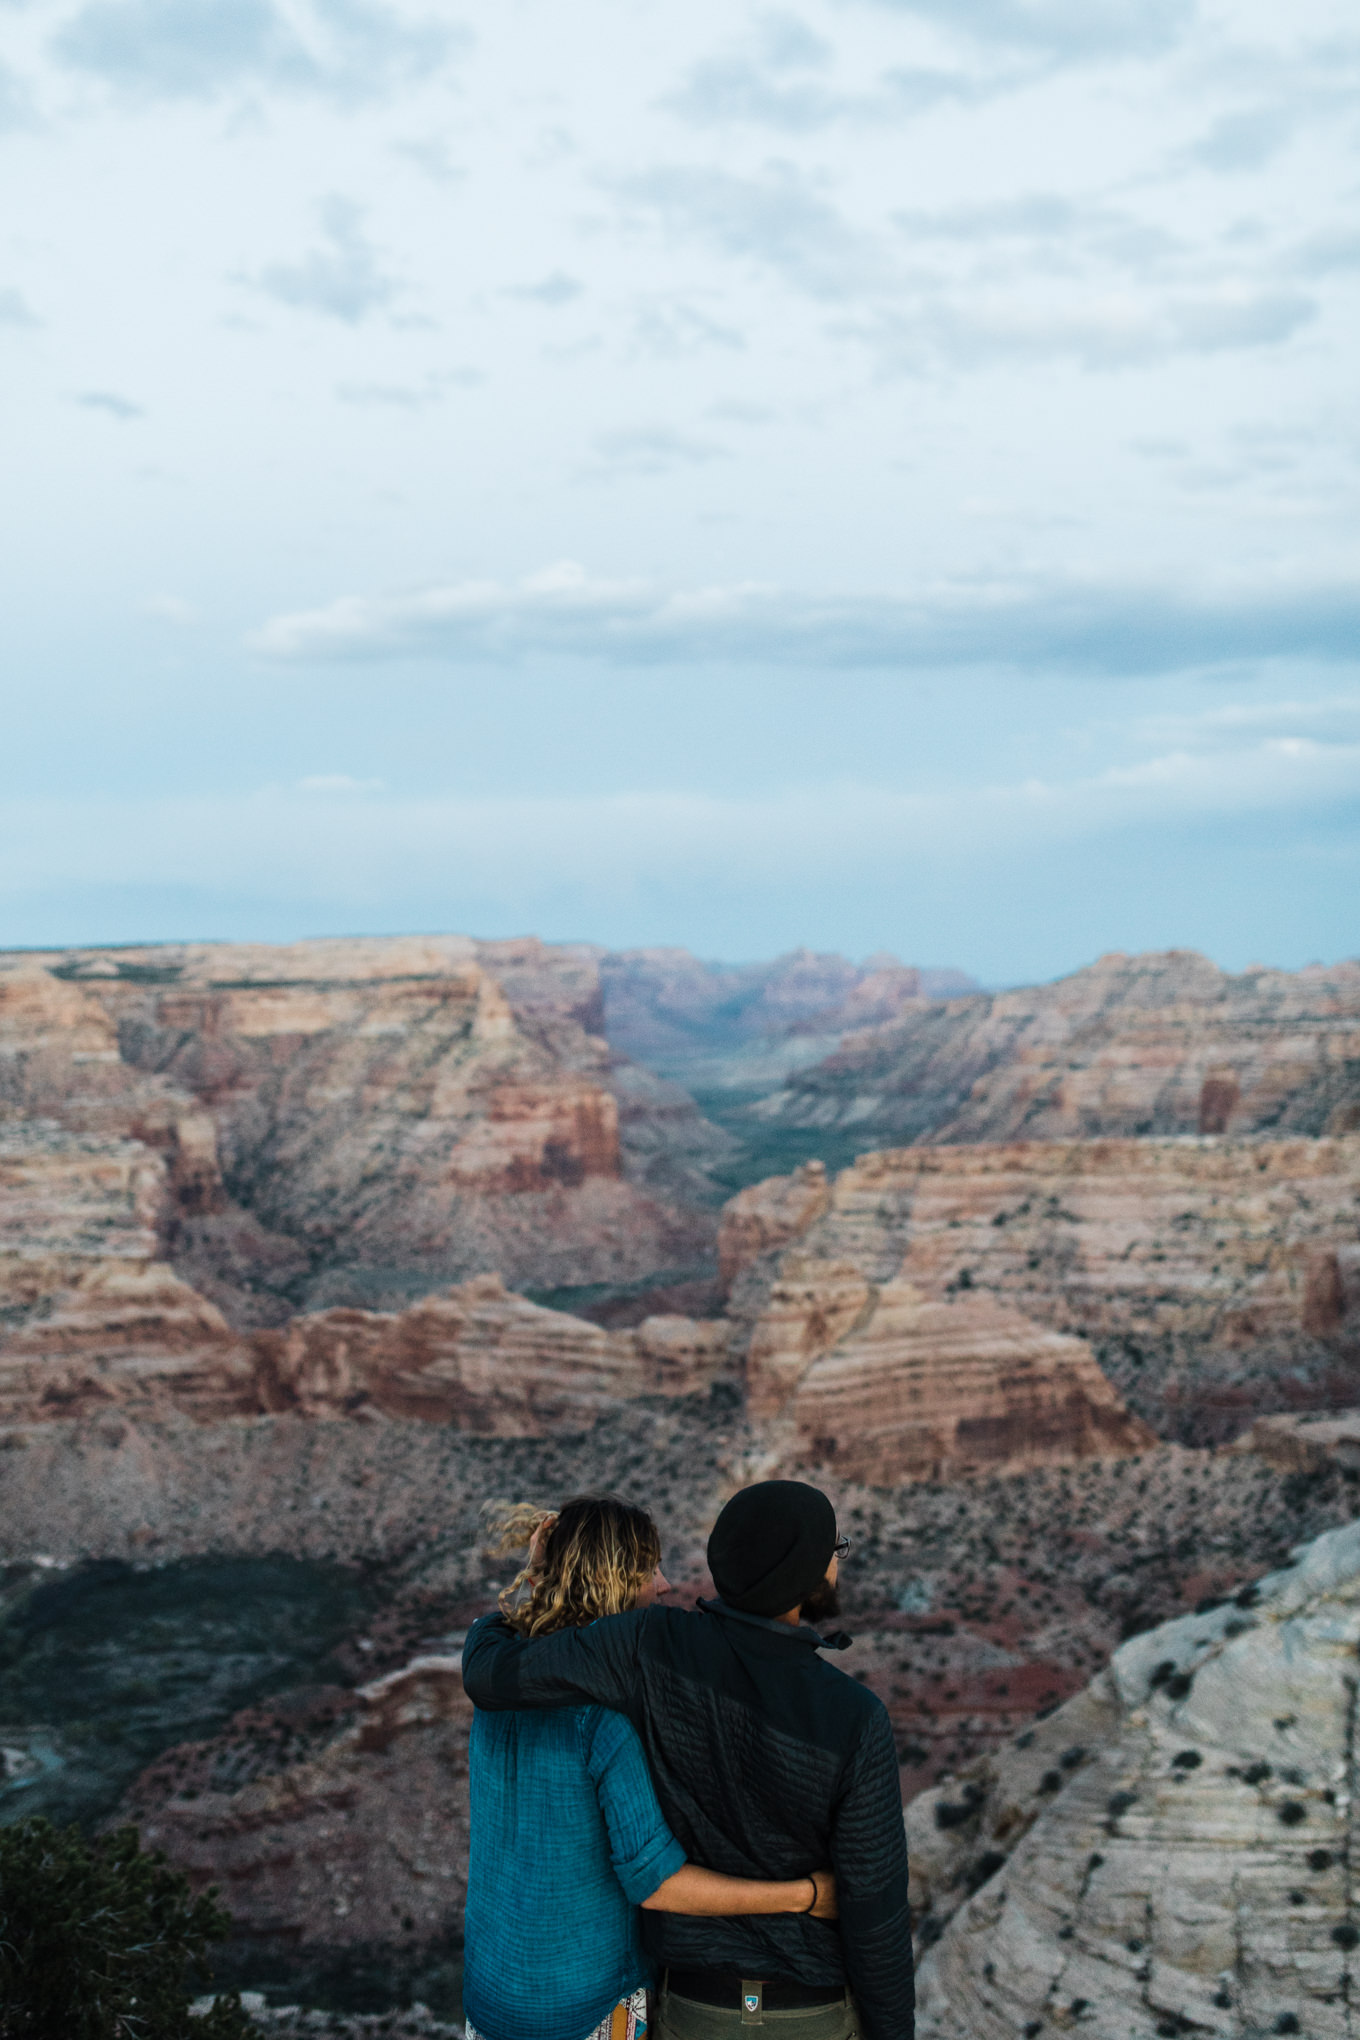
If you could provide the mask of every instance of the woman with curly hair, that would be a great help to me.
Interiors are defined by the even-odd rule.
[[[638,1930],[637,1908],[707,1916],[807,1911],[823,1919],[835,1917],[834,1883],[828,1871],[780,1883],[727,1877],[690,1863],[662,1817],[639,1737],[623,1715],[592,1705],[560,1710],[475,1712],[470,1745],[471,1818],[464,1985],[468,2040],[642,2040],[651,1970]],[[526,1565],[500,1599],[503,1614],[522,1636],[535,1637],[650,1604],[670,1590],[660,1569],[660,1534],[647,1512],[616,1498],[586,1496],[569,1501],[556,1513],[521,1505],[495,1512],[500,1552],[529,1548]]]

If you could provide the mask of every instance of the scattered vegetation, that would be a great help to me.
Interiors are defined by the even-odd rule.
[[[251,2040],[259,2031],[242,2009],[238,1997],[217,1996],[207,2012],[191,2014],[191,1984],[208,1980],[206,1951],[230,1932],[230,1918],[215,1902],[215,1892],[194,1897],[184,1876],[168,1868],[162,1855],[141,1850],[135,1828],[125,1828],[91,1841],[37,1816],[0,1830],[0,2040],[192,2040]]]

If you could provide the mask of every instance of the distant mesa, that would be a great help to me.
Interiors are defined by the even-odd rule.
[[[1259,968],[1233,977],[1193,951],[1172,951],[1131,957],[1115,954],[1052,984],[914,1006],[849,1038],[819,1063],[796,1071],[749,1110],[770,1128],[867,1129],[876,1147],[924,1139],[942,1143],[1184,1135],[1337,1134],[1360,1129],[1360,962],[1290,973]]]

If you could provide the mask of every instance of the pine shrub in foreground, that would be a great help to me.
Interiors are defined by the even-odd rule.
[[[207,1981],[206,1950],[229,1933],[230,1918],[215,1902],[215,1892],[194,1898],[185,1877],[168,1867],[162,1854],[143,1851],[131,1826],[89,1841],[75,1828],[57,1828],[41,1817],[0,1828],[0,2040],[191,2040],[259,2040],[259,2033],[234,1996],[217,1998],[207,2014],[190,2016],[191,1978]]]

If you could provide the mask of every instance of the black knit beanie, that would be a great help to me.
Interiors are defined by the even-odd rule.
[[[737,1493],[722,1509],[706,1547],[709,1567],[720,1598],[736,1610],[764,1616],[778,1616],[798,1605],[825,1574],[836,1544],[836,1516],[830,1500],[819,1490],[802,1482],[779,1480],[762,1482]]]

